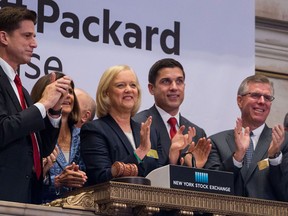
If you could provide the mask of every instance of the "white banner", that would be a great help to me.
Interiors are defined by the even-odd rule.
[[[35,51],[31,63],[20,68],[21,77],[26,87],[30,90],[38,78],[53,70],[60,70],[72,77],[77,87],[82,88],[90,93],[94,99],[99,78],[106,68],[118,64],[128,64],[135,70],[139,78],[143,93],[141,110],[152,106],[154,101],[147,88],[148,72],[152,64],[159,59],[166,57],[174,58],[183,64],[186,74],[186,84],[185,99],[181,107],[181,114],[207,131],[208,135],[227,129],[233,128],[239,112],[236,102],[237,89],[243,78],[254,73],[254,32],[255,28],[254,17],[254,1],[246,0],[239,1],[233,0],[184,0],[180,1],[166,0],[153,0],[140,1],[124,0],[120,1],[104,0],[60,0],[54,1],[50,0],[2,1],[2,8],[6,4],[22,4],[38,13],[39,19],[36,29],[37,33],[38,47]]]

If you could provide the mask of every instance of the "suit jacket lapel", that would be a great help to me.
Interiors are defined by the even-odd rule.
[[[152,121],[159,133],[160,138],[162,147],[162,152],[163,150],[164,155],[169,155],[169,152],[171,143],[170,136],[167,131],[166,126],[163,120],[155,106],[155,105],[149,109],[149,115],[153,116],[152,117]]]
[[[228,146],[230,150],[232,153],[235,152],[236,148],[235,140],[234,135],[234,131],[232,130],[230,131],[229,131],[226,138],[226,142],[228,143]]]
[[[32,105],[33,104],[34,104],[27,90],[23,87],[23,92],[24,96],[27,106],[28,107]]]
[[[102,118],[104,122],[106,122],[117,135],[121,141],[121,142],[125,148],[126,148],[127,152],[133,152],[134,150],[130,142],[122,130],[113,118],[110,115],[106,115],[108,116]],[[135,145],[136,145],[136,141],[134,140],[135,141]],[[117,142],[116,140],[115,142]]]
[[[187,121],[186,123],[184,117],[183,119],[180,113],[179,114],[179,119],[180,123],[179,121],[179,126],[185,125],[185,129],[184,128],[183,134],[187,134],[188,132],[188,127],[186,125],[187,125]]]
[[[245,180],[247,181],[249,178],[257,168],[258,166],[258,162],[266,158],[267,158],[267,154],[270,143],[272,138],[271,133],[271,129],[269,128],[265,125],[265,126],[260,136],[255,150],[253,154],[252,160],[246,175]]]
[[[17,110],[19,113],[22,109],[22,108],[16,94],[15,93],[13,89],[7,76],[4,72],[1,66],[0,67],[0,82],[1,86],[3,86],[6,90]]]

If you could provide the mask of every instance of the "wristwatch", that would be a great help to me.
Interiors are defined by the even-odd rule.
[[[278,157],[281,153],[281,151],[278,152],[272,156],[269,157],[269,159],[274,159]]]
[[[48,108],[48,113],[51,115],[61,115],[62,113],[62,108],[59,110],[55,110],[51,108],[49,110]]]

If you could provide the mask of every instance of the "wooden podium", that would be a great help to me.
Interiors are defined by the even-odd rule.
[[[152,215],[160,210],[174,210],[179,215],[193,215],[193,212],[211,213],[214,215],[269,215],[288,215],[288,203],[257,199],[234,196],[217,194],[193,191],[155,187],[144,185],[126,183],[110,181],[109,182],[89,187],[74,191],[64,198],[56,200],[46,205],[65,208],[91,211],[98,215]]]

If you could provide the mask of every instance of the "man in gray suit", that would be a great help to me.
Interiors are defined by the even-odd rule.
[[[193,138],[193,143],[188,150],[184,149],[181,154],[179,154],[178,162],[180,163],[180,157],[184,155],[188,152],[193,152],[195,157],[196,167],[203,167],[207,159],[209,153],[211,149],[211,145],[209,140],[206,140],[206,135],[204,130],[188,120],[180,114],[180,106],[184,100],[185,80],[185,73],[182,65],[176,60],[170,58],[166,58],[158,61],[152,66],[149,72],[148,80],[149,82],[148,87],[150,94],[154,96],[155,103],[152,107],[137,114],[133,119],[139,122],[145,122],[148,117],[152,115],[152,123],[151,128],[155,128],[162,146],[163,157],[167,164],[172,163],[169,156],[171,140],[170,133],[171,126],[167,123],[170,117],[175,117],[177,121],[176,124],[176,129],[178,129],[184,125],[185,127],[183,134],[189,133],[189,128],[193,128],[194,134],[196,134]],[[192,166],[191,160],[192,162],[191,154],[186,154],[185,161],[189,165]],[[195,142],[198,146],[199,141],[199,148],[194,148]]]
[[[210,137],[212,144],[212,149],[205,167],[206,168],[234,172],[235,195],[257,198],[275,200],[282,200],[279,191],[275,177],[280,175],[280,166],[284,153],[287,152],[287,138],[285,141],[285,133],[283,125],[277,125],[271,129],[267,126],[265,122],[270,111],[274,97],[274,92],[273,83],[266,77],[262,75],[254,75],[246,78],[241,84],[238,90],[237,97],[237,102],[241,112],[241,118],[236,119],[236,126],[234,130],[229,130],[218,133]]]

